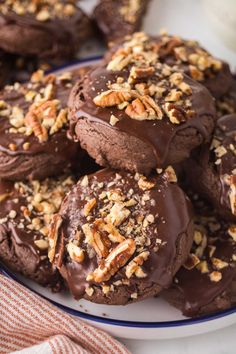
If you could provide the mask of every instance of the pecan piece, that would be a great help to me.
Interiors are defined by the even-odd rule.
[[[56,118],[55,122],[52,126],[49,132],[50,135],[52,135],[58,131],[65,125],[67,124],[68,120],[67,121],[68,113],[68,109],[61,109],[57,117]]]
[[[67,246],[67,250],[71,259],[79,263],[82,263],[84,259],[84,253],[83,249],[72,242],[69,242]]]
[[[151,252],[145,251],[144,251],[134,258],[133,259],[126,267],[126,271],[125,273],[127,278],[131,278],[133,274],[134,274],[139,277],[140,274],[141,276],[140,267],[148,258],[150,253]],[[144,274],[143,272],[143,278],[144,276],[145,272]],[[136,273],[137,271],[137,275]]]
[[[92,280],[98,283],[100,283],[104,281],[108,281],[119,269],[125,265],[134,253],[136,248],[135,243],[133,239],[127,239],[122,242],[115,248],[112,251],[104,261],[93,272],[89,274],[87,279],[88,281]]]
[[[125,112],[130,118],[140,120],[145,120],[148,118],[148,114],[145,109],[145,107],[141,100],[138,98],[136,98],[136,99],[132,101],[132,103],[128,105],[125,111]]]
[[[96,198],[92,198],[92,199],[88,201],[84,207],[84,216],[87,217],[96,204],[97,203]]]
[[[100,258],[104,258],[108,256],[109,252],[109,248],[111,244],[109,240],[106,236],[106,235],[100,233],[98,229],[99,225],[99,220],[96,221],[98,222],[93,222],[95,223],[91,225],[87,224],[82,225],[82,229],[85,235],[85,242],[94,248],[95,251]]]
[[[41,124],[36,114],[30,111],[26,114],[25,118],[25,122],[26,126],[30,127],[32,130],[34,134],[39,140],[42,144],[42,142],[46,142],[48,140],[48,136],[47,129],[43,126]]]
[[[59,214],[55,214],[52,218],[52,220],[51,224],[48,239],[49,237],[49,246],[48,257],[51,263],[54,259],[55,258],[56,246],[59,234],[59,229],[62,224],[63,219],[62,218]]]
[[[139,67],[133,66],[130,71],[130,74],[128,79],[128,83],[135,83],[137,79],[146,78],[153,76],[153,75],[155,72],[155,71],[154,67]]]
[[[103,92],[95,97],[93,100],[93,101],[97,106],[104,107],[109,107],[117,105],[119,105],[124,102],[129,101],[131,98],[132,97],[130,92],[123,90],[118,91],[120,90],[115,91],[113,90],[109,90],[104,92]]]
[[[176,124],[180,124],[181,122],[185,122],[186,120],[184,113],[181,109],[172,103],[165,103],[163,106],[163,108],[167,115],[171,123]]]

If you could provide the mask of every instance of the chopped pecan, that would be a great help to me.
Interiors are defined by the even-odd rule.
[[[128,79],[128,83],[134,83],[138,80],[137,79],[147,78],[153,76],[153,75],[155,72],[155,71],[154,67],[139,67],[133,66],[130,71],[130,74]]]
[[[160,108],[152,98],[148,95],[144,95],[144,96],[139,95],[139,97],[138,97],[129,104],[126,109],[125,112],[130,118],[138,120],[149,120],[162,119],[163,114],[161,109]]]
[[[36,114],[30,111],[26,114],[25,118],[25,122],[26,126],[30,127],[34,133],[34,135],[38,138],[40,142],[44,142],[48,140],[48,136],[47,129],[43,126],[41,124]]]
[[[134,258],[129,263],[126,267],[126,271],[125,273],[127,278],[132,278],[130,277],[134,274],[136,275],[137,270],[138,272],[137,274],[140,275],[141,273],[138,271],[140,267],[144,262],[148,259],[150,252],[146,251],[144,251]]]
[[[85,235],[85,242],[94,248],[95,252],[97,253],[100,258],[106,258],[109,253],[109,248],[111,244],[109,240],[106,236],[106,235],[100,233],[98,229],[99,225],[95,222],[96,223],[89,225],[90,224],[85,224],[81,227]]]
[[[105,219],[107,223],[110,223],[116,226],[118,226],[124,222],[128,217],[130,214],[130,210],[129,210],[126,208],[124,203],[120,202],[115,202],[111,209],[109,214],[107,215]]]
[[[214,269],[220,270],[228,266],[229,264],[226,262],[218,258],[213,257],[211,260],[213,265],[216,268]]]
[[[39,240],[35,240],[34,242],[37,247],[42,250],[47,250],[49,246],[49,244],[48,240],[44,239],[37,239]]]
[[[109,107],[117,105],[119,105],[124,102],[129,101],[132,97],[130,92],[121,89],[120,91],[109,90],[104,92],[99,95],[96,96],[93,100],[96,105],[102,107]]]
[[[178,47],[174,48],[174,52],[177,59],[179,59],[184,62],[186,62],[188,60],[186,48],[183,46]]]
[[[96,202],[96,198],[92,198],[94,199],[89,200],[84,207],[84,216],[86,216],[87,217],[96,204],[97,200]]]
[[[155,183],[151,181],[148,180],[146,176],[140,175],[138,176],[138,185],[140,189],[144,190],[144,191],[152,189],[155,185]]]
[[[132,103],[128,105],[125,111],[125,112],[130,118],[140,120],[145,120],[148,118],[148,114],[145,109],[145,107],[141,100],[138,98],[136,98],[136,99],[132,101]]]
[[[171,122],[171,123],[175,124],[179,124],[186,121],[186,118],[184,112],[177,106],[172,103],[165,103],[163,106],[163,108],[166,113],[168,117]]]
[[[230,204],[231,208],[231,211],[233,215],[236,215],[236,183],[235,178],[236,176],[231,176],[230,181],[230,188],[228,193],[229,197]]]
[[[72,242],[69,242],[67,246],[67,250],[71,259],[79,263],[82,263],[84,259],[84,253],[83,249]]]
[[[191,253],[188,257],[188,258],[185,262],[183,266],[188,270],[190,270],[197,266],[200,262],[200,260],[195,254]]]
[[[172,166],[168,166],[165,170],[165,174],[167,177],[168,182],[171,182],[176,183],[177,181],[177,176],[173,167]]]
[[[201,261],[199,264],[198,263],[196,267],[202,274],[209,273],[209,269],[208,266],[207,261],[203,260],[205,261]]]
[[[222,273],[218,271],[214,271],[210,273],[209,276],[211,281],[214,282],[219,282],[222,278]]]
[[[56,119],[49,132],[50,135],[52,135],[58,131],[65,125],[67,124],[68,120],[68,109],[61,109],[58,115],[57,115]]]
[[[232,237],[235,242],[236,242],[236,225],[230,225],[230,227],[228,229],[228,234]]]
[[[112,71],[119,71],[125,68],[130,62],[132,58],[132,55],[128,54],[129,55],[122,54],[118,54],[120,55],[117,55],[109,62],[107,66],[107,70]]]
[[[109,224],[106,223],[101,220],[100,224],[98,224],[98,226],[99,230],[104,231],[108,233],[108,238],[114,243],[120,243],[124,241],[125,240],[124,236],[122,236],[117,228],[113,225],[109,223]]]
[[[202,81],[204,80],[204,76],[203,72],[200,71],[197,67],[193,65],[189,65],[189,69],[190,75],[193,79],[198,81]]]
[[[52,220],[51,224],[48,239],[49,237],[49,248],[48,255],[50,262],[54,262],[53,261],[55,257],[56,247],[59,234],[59,229],[62,224],[63,219],[62,218],[59,214],[55,214],[52,218]]]
[[[103,281],[108,281],[119,269],[125,265],[132,256],[134,253],[136,248],[134,240],[130,239],[127,239],[122,242],[115,248],[112,251],[104,261],[99,265],[100,266],[93,271],[95,272],[90,273],[87,279],[92,280],[98,283],[105,282]]]
[[[172,89],[165,98],[165,101],[168,102],[174,102],[179,101],[182,96],[182,92],[175,89]]]

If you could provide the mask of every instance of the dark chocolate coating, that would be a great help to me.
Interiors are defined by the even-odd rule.
[[[62,205],[60,212],[62,223],[59,229],[54,261],[66,281],[71,292],[76,299],[85,298],[93,302],[120,305],[140,300],[158,293],[169,286],[175,273],[185,260],[192,243],[193,233],[192,211],[190,201],[176,183],[168,182],[166,174],[152,177],[147,181],[154,184],[151,189],[143,190],[138,185],[138,179],[143,177],[124,172],[105,169],[88,176],[88,183],[84,184],[85,179],[81,179],[67,196]],[[85,223],[95,226],[97,219],[108,220],[101,213],[102,208],[109,204],[100,197],[101,193],[120,191],[123,196],[129,195],[128,201],[132,198],[138,202],[135,206],[128,207],[130,213],[127,219],[116,227],[126,240],[131,238],[135,241],[136,251],[128,261],[107,281],[99,282],[86,280],[89,273],[94,271],[98,264],[103,264],[104,260],[94,251],[93,247],[88,247],[82,228]],[[142,268],[147,276],[141,277],[133,275],[128,279],[126,275],[127,264],[142,251],[146,251],[150,253]],[[72,259],[67,252],[68,243],[75,239],[77,234],[81,230],[79,245],[84,251],[84,260],[80,263]],[[83,210],[87,202],[94,198],[98,201],[88,218],[86,218]],[[153,221],[147,225],[136,228],[132,223],[136,224],[136,218],[142,217],[140,226],[147,216],[154,215]],[[93,288],[93,294],[87,294],[85,289],[89,286]],[[112,290],[105,293],[102,286],[106,286]],[[112,244],[112,250],[116,247],[117,243]],[[106,232],[100,237],[107,237]],[[132,297],[135,292],[136,296]]]
[[[20,273],[42,285],[51,287],[55,291],[60,291],[62,284],[62,280],[59,273],[54,266],[52,266],[48,259],[47,253],[47,249],[42,249],[37,246],[34,241],[45,239],[45,238],[41,232],[36,230],[31,230],[27,227],[31,224],[32,219],[43,215],[39,212],[37,212],[34,208],[30,215],[30,219],[25,218],[22,208],[26,208],[29,204],[27,198],[31,193],[22,193],[15,187],[13,182],[5,181],[0,181],[0,195],[1,199],[0,208],[0,261],[12,270]],[[13,211],[16,212],[16,216],[11,218],[9,213]],[[29,182],[28,185],[29,190],[31,190],[32,186]]]
[[[5,13],[1,12],[0,19],[0,47],[7,52],[27,56],[36,56],[40,58],[60,58],[69,59],[74,57],[80,46],[82,41],[86,39],[91,32],[90,22],[87,16],[80,8],[76,6],[76,12],[71,16],[58,17],[50,18],[45,21],[39,21],[34,14],[27,13],[23,15],[19,15],[10,9]],[[0,5],[5,3],[5,1],[1,1]],[[65,1],[61,1],[61,3],[65,3]]]
[[[23,133],[10,133],[9,130],[12,126],[8,116],[2,116],[0,111],[0,177],[5,179],[16,180],[22,180],[28,178],[39,179],[43,179],[47,177],[61,174],[66,170],[79,166],[79,161],[81,153],[80,145],[73,142],[67,138],[67,128],[65,125],[54,134],[49,136],[48,140],[44,142],[40,142],[38,138],[33,134],[29,136]],[[40,82],[32,85],[30,82],[25,84],[7,87],[0,93],[0,99],[7,103],[11,108],[18,107],[23,110],[25,116],[33,102],[26,102],[25,93],[34,89],[37,93],[48,85]],[[72,80],[67,81],[57,80],[54,87],[53,99],[59,99],[62,108],[66,108],[68,96],[71,88],[71,84],[75,82],[76,78],[80,77],[80,70],[72,72]],[[27,141],[30,145],[28,150],[24,150],[23,146]],[[12,151],[9,147],[10,144],[15,144],[16,150]]]
[[[217,114],[219,118],[225,115],[236,113],[236,80],[234,79],[233,83],[229,91],[219,99],[217,101],[216,99]]]
[[[211,212],[212,216],[207,218],[204,214],[202,220],[199,218],[195,225],[196,230],[203,230],[207,238],[206,246],[199,260],[207,262],[208,271],[202,273],[198,265],[189,270],[183,267],[177,272],[174,282],[171,288],[161,294],[163,297],[174,306],[180,309],[184,315],[191,317],[208,314],[227,309],[236,304],[236,261],[235,257],[236,251],[236,244],[233,238],[229,235],[227,230],[231,225],[223,222],[215,217]],[[215,258],[227,263],[222,269],[218,269],[211,260]],[[221,273],[221,279],[217,281],[211,281],[210,274],[215,271]],[[195,253],[198,245],[194,242],[191,252]],[[216,249],[210,257],[210,251],[212,246]]]
[[[81,81],[76,84],[71,93],[69,101],[69,106],[71,111],[70,118],[72,135],[78,138],[82,146],[96,161],[100,165],[119,169],[123,169],[148,174],[153,169],[157,167],[165,167],[171,164],[177,163],[185,159],[189,156],[192,149],[209,140],[215,124],[215,107],[214,102],[207,89],[197,82],[184,75],[184,82],[188,84],[192,90],[191,96],[189,96],[195,115],[184,122],[180,124],[172,124],[165,114],[162,120],[146,120],[138,121],[127,116],[124,110],[120,110],[115,107],[99,107],[94,104],[93,99],[99,93],[107,89],[106,84],[108,81],[115,82],[118,77],[127,77],[127,70],[112,72],[107,71],[103,65],[94,69]],[[113,113],[119,120],[114,127],[109,124],[110,118]],[[163,103],[162,99],[159,99],[158,104]]]
[[[213,139],[212,147],[210,149],[209,145],[203,146],[194,155],[185,165],[186,174],[189,185],[199,194],[213,204],[219,214],[224,218],[233,222],[236,222],[236,210],[233,212],[230,200],[230,195],[235,198],[234,187],[236,183],[236,139],[236,114],[230,114],[222,117],[218,119]],[[224,149],[221,156],[217,156],[216,146],[213,148],[214,140],[217,140],[219,145],[219,153],[221,153],[221,146]]]
[[[144,15],[145,15],[150,0],[137,0],[137,7],[135,11],[131,11],[130,14],[122,14],[122,9],[131,2],[128,0],[122,0],[118,2],[115,0],[100,0],[100,1],[94,10],[94,18],[98,27],[101,31],[108,42],[116,40],[134,32],[138,31],[141,27]]]
[[[11,74],[11,67],[9,63],[9,58],[7,54],[2,51],[0,51],[0,88],[2,88],[5,84],[9,82],[9,78]]]

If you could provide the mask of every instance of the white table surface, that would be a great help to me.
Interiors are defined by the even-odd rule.
[[[132,354],[236,354],[236,324],[227,328],[210,333],[202,335],[195,336],[171,340],[167,340],[151,341],[119,339],[130,350]]]
[[[219,39],[214,30],[209,24],[203,8],[203,0],[152,0],[152,10],[147,14],[144,25],[145,32],[156,34],[162,28],[167,29],[169,33],[179,35],[185,38],[198,40],[211,52],[216,56],[228,61],[231,65],[232,70],[236,70],[236,52],[226,47],[224,43]],[[202,335],[170,340],[151,341],[119,339],[133,354],[236,354],[236,324],[224,329]],[[85,0],[81,2],[85,9],[90,11],[96,0]]]

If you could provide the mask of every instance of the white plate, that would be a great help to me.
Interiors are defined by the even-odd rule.
[[[152,298],[136,303],[123,306],[98,305],[85,300],[75,301],[68,293],[64,294],[54,294],[50,291],[19,275],[11,272],[2,265],[0,269],[5,275],[15,280],[40,295],[49,300],[55,305],[65,311],[90,323],[94,326],[101,328],[116,337],[134,339],[170,339],[184,337],[206,333],[229,326],[236,323],[236,307],[212,315],[194,319],[187,319],[177,310],[166,303],[163,299],[157,298]]]
[[[105,330],[114,336],[133,339],[157,339],[176,338],[205,333],[228,326],[236,322],[236,307],[216,314],[195,319],[188,319],[182,315],[179,311],[168,304],[162,299],[158,298],[153,298],[125,306],[114,306],[94,304],[85,300],[76,301],[68,294],[54,294],[48,289],[46,289],[23,277],[17,274],[10,272],[6,267],[2,266],[2,272],[6,275],[14,279],[52,302],[63,310],[75,316],[80,317],[98,327]],[[91,58],[65,67],[71,69],[95,64],[100,60],[97,58]]]

